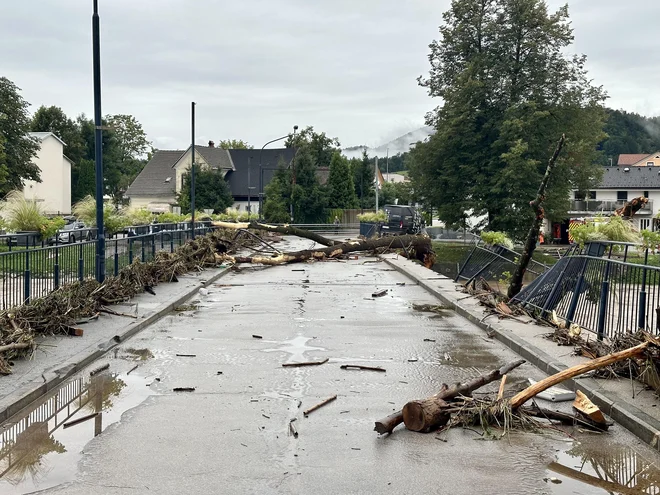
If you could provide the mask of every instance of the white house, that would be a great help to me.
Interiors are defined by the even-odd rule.
[[[40,148],[33,162],[39,167],[41,182],[25,181],[23,192],[26,199],[41,203],[45,214],[67,215],[71,213],[71,160],[64,155],[64,149],[65,143],[54,134],[50,132],[34,132],[29,134],[40,142]]]

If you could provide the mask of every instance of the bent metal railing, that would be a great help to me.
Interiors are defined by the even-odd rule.
[[[620,333],[644,329],[653,333],[660,333],[660,269],[658,255],[637,244],[608,242],[589,243],[582,249],[577,249],[571,254],[561,259],[552,268],[525,287],[514,299],[518,304],[545,317],[553,311],[561,318],[586,330],[596,333],[598,338],[611,337]]]
[[[508,278],[514,273],[520,254],[517,252],[502,246],[488,246],[479,241],[476,242],[464,261],[459,267],[459,271],[456,277],[455,281],[464,280],[466,285],[470,284],[471,282],[482,278],[487,281],[497,281]],[[526,280],[531,281],[544,274],[550,267],[535,260],[531,260],[526,272]]]

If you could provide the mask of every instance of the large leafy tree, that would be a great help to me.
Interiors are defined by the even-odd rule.
[[[80,160],[84,158],[85,154],[85,147],[78,123],[67,116],[61,108],[56,106],[41,106],[35,113],[31,122],[31,130],[37,132],[52,132],[65,143],[64,154],[71,159],[75,166],[79,164]]]
[[[418,79],[431,96],[441,98],[444,103],[427,116],[427,122],[438,130],[427,142],[419,143],[411,153],[411,175],[415,192],[425,199],[427,206],[436,208],[441,219],[451,224],[460,223],[466,214],[486,215],[489,227],[495,230],[503,230],[518,238],[522,237],[530,222],[532,213],[528,204],[534,197],[555,143],[562,133],[566,133],[567,145],[549,185],[545,211],[550,218],[561,219],[567,212],[570,188],[585,189],[600,177],[596,146],[603,138],[604,110],[602,106],[605,96],[603,88],[593,86],[587,76],[584,56],[566,57],[566,52],[574,40],[566,6],[550,14],[544,0],[454,0],[440,28],[440,39],[431,43],[429,77]]]
[[[340,141],[336,138],[328,137],[325,132],[317,133],[311,125],[296,134],[291,133],[285,142],[285,146],[291,148],[291,147],[300,148],[304,146],[307,147],[313,161],[317,167],[329,167],[334,153],[340,151]]]
[[[229,207],[233,205],[233,197],[222,172],[208,169],[197,169],[195,176],[195,206],[196,210],[212,209],[214,213],[220,213],[225,211]],[[190,213],[190,172],[184,173],[182,187],[178,197],[179,206],[182,208],[182,212],[186,214]]]
[[[335,152],[332,156],[329,173],[328,186],[328,207],[333,208],[349,209],[356,207],[358,203],[354,183],[353,176],[348,159],[340,154],[339,152]]]
[[[20,89],[11,81],[4,77],[0,77],[0,143],[4,150],[0,155],[0,194],[4,195],[14,189],[22,189],[25,180],[40,181],[40,170],[32,161],[39,149],[38,141],[29,136],[30,126],[30,120],[28,112],[29,103],[24,100],[20,93]]]
[[[119,158],[123,161],[131,160],[136,161],[145,157],[152,147],[152,143],[148,140],[145,132],[140,122],[132,115],[118,114],[116,115],[109,115],[105,117],[104,126],[108,127],[116,140],[116,144],[119,154]]]
[[[217,147],[224,149],[254,149],[254,147],[248,143],[242,140],[238,139],[229,139],[225,140],[220,140]]]
[[[375,204],[375,170],[373,161],[364,149],[361,159],[355,159],[351,160],[354,179],[354,184],[357,195],[360,208],[372,208]]]

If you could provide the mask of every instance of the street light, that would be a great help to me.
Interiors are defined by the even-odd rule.
[[[191,168],[191,188],[190,192],[191,212],[191,229],[192,227],[191,237],[194,241],[195,237],[195,164],[195,109],[196,103],[192,101],[191,106],[191,155],[192,159]]]
[[[250,220],[251,208],[251,190],[255,188],[251,186],[251,160],[252,156],[248,156],[248,175],[247,179],[248,199],[247,207],[248,213],[248,221]]]
[[[100,52],[100,21],[98,11],[98,0],[94,0],[93,5],[93,15],[92,19],[93,37],[93,63],[94,97],[95,141],[95,161],[96,183],[96,223],[97,227],[96,262],[96,278],[98,282],[103,282],[105,275],[105,233],[104,228],[103,205],[104,188],[102,154],[102,126],[101,93]]]
[[[290,136],[288,134],[281,137],[270,141],[264,144],[260,150],[259,161],[259,176],[260,174],[259,183],[259,219],[262,220],[263,218],[263,199],[264,193],[263,176],[262,159],[262,155],[264,148],[268,145],[281,140],[286,139]],[[294,124],[294,136],[299,126],[295,125]]]

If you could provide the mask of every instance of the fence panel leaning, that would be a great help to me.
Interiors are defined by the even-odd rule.
[[[479,242],[476,242],[464,261],[459,267],[459,271],[455,281],[464,280],[466,285],[483,278],[485,281],[499,283],[499,281],[508,279],[515,271],[520,254],[512,250],[502,246],[487,246]],[[541,276],[549,270],[547,266],[532,259],[525,274],[525,281],[530,282]]]
[[[593,244],[562,259],[541,277],[523,289],[514,301],[544,317],[553,311],[569,324],[574,323],[586,330],[596,333],[598,338],[612,337],[618,334],[643,329],[656,334],[660,333],[660,266],[649,265],[649,250],[637,245],[609,242],[597,242],[601,249],[595,249]]]
[[[63,285],[95,277],[96,249],[97,240],[92,240],[44,247],[16,247],[10,251],[0,253],[0,310],[5,310],[44,296]],[[172,252],[192,237],[191,223],[162,224],[129,229],[125,235],[106,240],[106,276],[115,276],[125,267],[137,260],[144,262],[153,260],[159,250]],[[196,235],[204,235],[212,229],[209,222],[196,222],[195,229]]]

